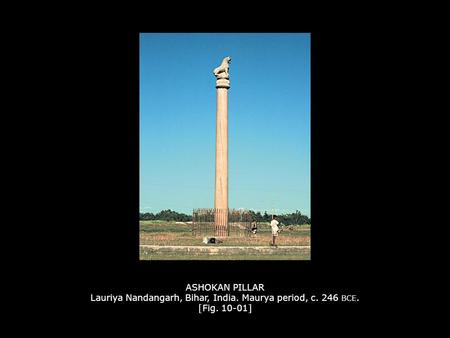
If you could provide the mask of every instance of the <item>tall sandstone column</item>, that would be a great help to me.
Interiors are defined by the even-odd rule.
[[[226,236],[228,233],[228,89],[230,88],[229,73],[229,64],[231,61],[231,57],[225,57],[220,66],[213,71],[216,78],[217,101],[216,122],[216,161],[215,184],[215,220],[216,236]]]

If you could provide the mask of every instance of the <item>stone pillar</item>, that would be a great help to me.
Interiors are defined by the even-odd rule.
[[[228,233],[228,91],[230,85],[228,69],[231,58],[227,57],[222,62],[221,66],[214,70],[214,74],[217,78],[216,82],[217,98],[216,123],[216,161],[215,184],[215,201],[214,205],[215,211],[215,218],[216,236],[226,236]]]

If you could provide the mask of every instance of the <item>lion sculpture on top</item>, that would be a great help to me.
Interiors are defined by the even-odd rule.
[[[215,68],[213,72],[217,79],[218,78],[224,78],[229,79],[229,65],[231,62],[231,58],[232,57],[228,56],[224,58],[220,66],[216,68]]]

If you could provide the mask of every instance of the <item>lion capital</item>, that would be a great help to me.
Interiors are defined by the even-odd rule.
[[[217,79],[229,79],[229,65],[231,62],[231,58],[232,57],[228,56],[224,58],[220,66],[216,68],[215,68],[213,72]]]

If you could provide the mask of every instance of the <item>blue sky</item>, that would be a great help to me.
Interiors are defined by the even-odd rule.
[[[219,66],[224,56],[231,55],[229,101],[229,207],[250,209],[265,212],[286,213],[298,210],[310,217],[310,34],[306,33],[207,33],[141,33],[140,38],[140,212],[154,212],[169,209],[190,214],[194,208],[214,208],[216,90],[213,69]]]

